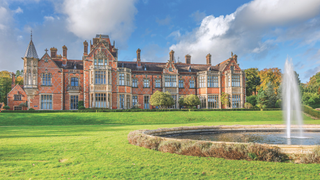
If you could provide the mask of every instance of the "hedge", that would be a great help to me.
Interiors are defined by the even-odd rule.
[[[320,111],[318,111],[307,105],[303,105],[302,109],[304,110],[302,111],[314,117],[319,118],[320,118]]]
[[[236,109],[102,109],[104,108],[98,109],[92,108],[86,108],[88,109],[80,110],[42,110],[28,111],[24,110],[14,111],[7,111],[5,110],[1,112],[4,113],[60,113],[79,112],[155,112],[174,111],[259,111],[261,110],[256,108],[254,109],[246,109],[242,108]],[[267,108],[262,110],[266,111],[277,111],[282,110],[279,108]]]

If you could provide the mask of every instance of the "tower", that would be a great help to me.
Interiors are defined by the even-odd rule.
[[[38,89],[37,83],[38,79],[37,80],[38,70],[38,63],[39,59],[34,45],[32,39],[32,31],[31,33],[31,39],[28,46],[25,54],[22,58],[24,61],[24,89],[28,97],[28,107],[30,107],[30,99],[34,99],[33,98],[35,94]]]

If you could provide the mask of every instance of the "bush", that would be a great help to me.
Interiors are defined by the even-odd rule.
[[[83,106],[80,106],[79,105],[78,110],[82,110],[87,109]]]
[[[31,108],[29,108],[29,111],[35,111],[35,109]]]
[[[84,101],[78,101],[78,107],[79,107],[83,106],[84,108]]]
[[[256,106],[257,102],[257,96],[254,95],[246,97],[246,101],[250,103],[252,106]]]
[[[281,108],[282,107],[282,103],[281,99],[278,99],[275,104],[275,108]]]
[[[314,117],[319,118],[320,118],[320,111],[318,111],[309,106],[305,105],[304,104],[302,108],[303,112],[304,112]]]
[[[253,105],[248,102],[247,101],[244,105],[245,108],[248,109],[252,109],[253,107]]]
[[[138,131],[133,131],[128,134],[128,139],[129,143],[138,146],[156,150],[163,152],[175,153],[176,154],[192,156],[211,157],[239,160],[241,159],[250,160],[256,160],[274,162],[280,162],[285,161],[288,157],[280,152],[280,148],[257,144],[252,143],[248,144],[238,144],[214,143],[198,141],[188,140],[166,140],[159,137],[147,135],[143,132],[147,130],[136,130]]]
[[[320,163],[320,146],[316,146],[313,151],[312,153],[308,154],[307,153],[304,157],[303,155],[300,159],[302,164],[303,163],[309,164],[312,163]]]
[[[3,108],[3,109],[8,110],[11,108],[7,105],[6,104]]]

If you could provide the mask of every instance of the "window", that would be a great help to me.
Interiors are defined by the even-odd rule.
[[[130,99],[130,95],[127,95],[127,109],[131,108],[130,104],[131,100]]]
[[[138,87],[138,83],[136,82],[139,80],[135,79],[132,79],[132,87]]]
[[[240,75],[232,75],[232,87],[240,87]]]
[[[240,108],[241,104],[240,106],[241,102],[241,98],[240,97],[242,96],[238,95],[232,95],[232,108]]]
[[[97,66],[97,59],[94,59],[94,65]]]
[[[51,86],[51,74],[43,74],[42,79],[42,85],[45,86]]]
[[[78,109],[78,96],[76,95],[72,95],[70,98],[70,109]]]
[[[137,103],[138,105],[138,100],[137,96],[133,96],[132,99],[132,104],[134,107]]]
[[[21,101],[21,95],[14,95],[14,100],[17,101]]]
[[[179,81],[179,88],[184,88],[183,81],[181,78]]]
[[[95,107],[98,108],[106,108],[106,93],[96,93],[95,96]]]
[[[125,85],[124,78],[124,73],[119,73],[119,85]]]
[[[199,98],[201,103],[200,104],[200,108],[205,109],[206,107],[206,96],[200,96],[200,98]]]
[[[199,87],[201,88],[205,87],[205,76],[200,76],[199,79]]]
[[[215,108],[219,108],[219,96],[217,95],[209,95],[208,98],[208,108],[211,109]]]
[[[194,83],[195,85],[195,81],[194,80],[190,80],[190,88],[195,88]]]
[[[172,68],[170,66],[169,71],[172,72]]]
[[[127,86],[130,86],[130,74],[127,74],[127,80],[126,78],[127,84]]]
[[[72,77],[71,80],[71,86],[78,86],[78,78],[74,77]]]
[[[103,66],[103,59],[99,59],[98,61],[98,65],[101,66]]]
[[[150,83],[149,79],[145,79],[143,80],[144,84],[144,88],[149,88],[150,86],[148,85],[150,85],[149,81]]]
[[[22,110],[22,107],[16,106],[14,106],[14,110]]]
[[[154,80],[156,81],[155,87],[157,88],[161,88],[161,80],[159,79]]]
[[[174,75],[166,75],[165,78],[165,87],[176,87],[176,76]]]
[[[218,84],[218,76],[208,76],[208,87],[219,87]]]
[[[124,95],[122,94],[123,95],[119,95],[120,102],[119,100],[120,104],[120,107],[118,108],[123,109],[124,109],[125,99],[124,100]]]
[[[144,109],[149,109],[149,96],[144,96]]]
[[[230,70],[233,71],[234,70],[234,66],[230,66]]]
[[[52,109],[52,95],[41,95],[41,109]]]
[[[95,84],[106,84],[106,71],[95,71]]]

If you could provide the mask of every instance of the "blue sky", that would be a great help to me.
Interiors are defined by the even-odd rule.
[[[244,0],[197,0],[88,0],[0,0],[0,51],[1,55],[0,62],[0,70],[16,71],[24,66],[21,58],[24,54],[30,39],[30,31],[33,30],[33,39],[40,58],[44,53],[46,48],[57,47],[60,55],[63,45],[68,46],[68,59],[81,59],[83,51],[83,41],[92,39],[97,34],[109,34],[111,41],[115,40],[119,53],[119,60],[135,61],[137,47],[142,50],[141,57],[143,61],[164,62],[168,61],[170,49],[175,50],[175,59],[184,62],[184,55],[190,54],[192,63],[205,63],[205,57],[208,53],[212,53],[212,64],[215,65],[230,57],[231,50],[238,55],[238,61],[242,69],[251,68],[257,68],[261,69],[276,67],[282,69],[287,57],[292,58],[295,69],[300,75],[301,82],[307,82],[311,76],[320,71],[320,43],[320,0],[256,0],[252,1]]]

